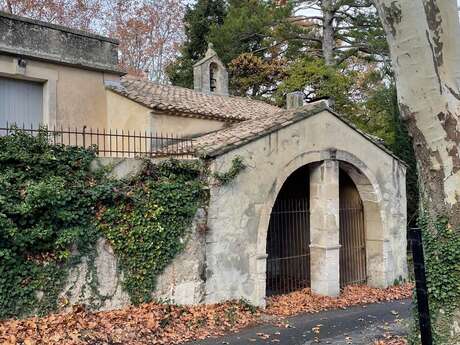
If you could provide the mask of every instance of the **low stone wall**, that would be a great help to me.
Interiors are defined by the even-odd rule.
[[[108,310],[120,308],[130,304],[129,295],[122,289],[123,275],[118,268],[118,261],[111,246],[103,237],[97,241],[95,258],[83,257],[81,263],[71,269],[64,288],[60,296],[60,304],[65,310],[76,304],[85,304],[96,310]],[[172,262],[158,278],[156,290],[152,292],[152,296],[159,301],[165,301],[177,304],[196,304],[204,302],[204,282],[202,278],[205,267],[204,263],[205,257],[204,235],[203,231],[206,223],[206,213],[204,209],[199,209],[197,213],[187,240],[187,244],[183,252],[175,258]]]
[[[171,264],[166,268],[162,275],[158,278],[156,290],[154,294],[156,299],[170,301],[177,304],[198,304],[204,302],[205,284],[204,275],[205,277],[205,236],[207,217],[206,210],[202,209],[198,209],[192,227],[185,250],[175,258]]]
[[[96,245],[95,257],[83,257],[81,262],[70,270],[65,286],[60,295],[60,306],[65,310],[76,304],[85,304],[96,310],[107,310],[120,308],[130,304],[129,295],[122,289],[123,275],[119,268],[118,260],[108,241],[100,237]],[[203,279],[205,267],[205,233],[207,218],[206,209],[200,208],[197,212],[187,237],[184,241],[188,241],[184,251],[178,255],[158,278],[156,290],[152,292],[153,299],[179,304],[196,304],[204,301],[204,283]],[[93,162],[93,168],[110,167],[112,176],[119,179],[130,177],[139,172],[142,166],[142,160],[132,159],[101,158]]]
[[[60,296],[61,305],[69,307],[76,304],[83,304],[91,306],[95,309],[100,310],[106,310],[119,308],[130,303],[129,295],[122,290],[122,283],[123,277],[118,268],[118,261],[110,245],[104,238],[100,238],[97,242],[96,251],[96,256],[93,258],[83,257],[81,263],[70,270],[64,289]]]
[[[139,159],[121,158],[114,158],[102,157],[94,160],[92,165],[92,169],[95,170],[102,168],[109,168],[111,176],[117,179],[121,179],[128,178],[134,176],[139,173],[142,168],[143,164],[143,160]]]
[[[457,309],[457,310],[454,314],[452,322],[451,330],[450,335],[452,340],[457,342],[452,343],[452,345],[460,345],[460,309]]]

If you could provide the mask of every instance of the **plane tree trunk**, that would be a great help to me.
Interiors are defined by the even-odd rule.
[[[374,0],[385,29],[396,79],[401,113],[408,126],[409,132],[412,137],[419,170],[422,206],[431,225],[426,226],[435,238],[441,238],[439,230],[439,220],[443,219],[442,225],[448,232],[460,234],[460,111],[460,94],[458,82],[460,63],[460,31],[456,0]],[[437,287],[430,295],[430,301],[440,302],[434,305],[434,327],[439,330],[437,344],[459,344],[458,339],[459,325],[455,326],[454,319],[460,320],[459,304],[460,294],[460,281],[453,276],[459,274],[459,266],[449,262],[447,256],[430,247],[428,257],[433,262],[438,261],[446,267],[452,268],[440,275],[445,277],[447,282],[452,285],[452,296],[446,298],[435,295]],[[443,320],[445,313],[445,309],[449,309],[450,320]],[[460,257],[460,248],[454,249],[451,254]],[[453,326],[441,327],[443,323],[452,322]],[[439,243],[439,248],[447,248],[445,243]],[[436,272],[428,272],[429,277],[433,278]],[[452,301],[449,305],[442,305],[448,300]]]
[[[460,63],[459,49],[460,45],[460,30],[455,0],[415,0],[411,1],[399,0],[375,0],[387,34],[397,85],[400,108],[414,142],[414,147],[419,164],[425,201],[429,203],[430,210],[439,215],[447,216],[452,226],[460,226],[460,159],[459,152],[460,138],[459,125],[460,103],[460,93],[457,80]]]

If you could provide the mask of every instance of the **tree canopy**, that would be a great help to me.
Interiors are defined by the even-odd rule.
[[[185,39],[180,49],[179,56],[176,60],[167,67],[167,74],[171,82],[175,85],[181,86],[189,88],[193,88],[193,64],[203,57],[206,51],[208,36],[212,26],[218,26],[222,25],[227,10],[225,0],[199,0],[193,5],[188,5],[184,17]]]
[[[361,129],[383,140],[386,145],[409,162],[413,162],[413,154],[404,124],[398,120],[399,112],[396,102],[394,80],[389,59],[388,47],[384,31],[376,10],[370,0],[316,0],[292,1],[238,0],[219,1],[219,14],[210,21],[205,20],[211,8],[216,14],[215,2],[201,0],[188,8],[186,18],[186,40],[181,50],[181,55],[172,66],[169,75],[174,85],[193,87],[193,64],[204,55],[207,42],[212,42],[217,53],[229,70],[231,94],[263,100],[284,107],[287,92],[302,91],[307,102],[325,98],[333,99],[335,109]],[[410,192],[410,214],[415,214],[417,206],[416,192]],[[416,179],[410,179],[409,191],[416,191]],[[415,168],[411,170],[412,176],[416,176]]]

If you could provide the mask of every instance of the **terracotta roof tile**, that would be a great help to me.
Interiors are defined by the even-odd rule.
[[[235,124],[230,127],[211,133],[199,137],[194,140],[192,150],[194,155],[204,157],[216,157],[233,149],[242,146],[267,134],[272,133],[308,117],[312,116],[326,110],[371,142],[406,166],[408,165],[398,157],[390,150],[383,145],[381,140],[376,140],[376,138],[360,130],[350,122],[330,109],[326,101],[319,101],[318,102],[310,103],[300,108],[289,110],[282,110],[262,118],[248,120]]]
[[[194,117],[209,118],[225,121],[229,121],[236,122],[251,119],[265,117],[281,110],[281,109],[263,102],[240,97],[212,95],[199,92],[190,89],[168,85],[161,85],[145,80],[128,77],[124,77],[119,84],[108,84],[107,88],[134,101],[154,110],[171,113],[175,115]]]
[[[228,128],[222,129],[215,132],[204,135],[195,139],[193,145],[193,149],[197,155],[210,157],[218,155],[228,151],[230,147],[232,148],[241,146],[266,134],[270,133],[287,126],[302,119],[328,109],[327,104],[322,101],[311,103],[301,108],[290,110],[284,110],[280,109],[276,112],[268,116],[252,119],[235,124]]]
[[[116,84],[108,84],[107,88],[151,109],[180,116],[211,118],[235,123],[229,127],[204,135],[195,139],[192,147],[187,147],[183,150],[197,156],[214,157],[246,144],[258,138],[325,110],[331,113],[392,156],[401,161],[399,158],[373,137],[361,131],[348,121],[331,110],[325,101],[311,103],[303,107],[291,110],[286,110],[261,102],[239,97],[211,95],[180,87],[158,84],[144,80],[126,77]]]

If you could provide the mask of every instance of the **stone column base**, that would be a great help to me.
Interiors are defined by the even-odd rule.
[[[255,257],[256,272],[256,279],[254,293],[252,298],[250,298],[250,302],[258,307],[265,308],[266,304],[266,270],[268,254],[262,254]]]
[[[367,285],[378,288],[385,288],[393,284],[395,278],[390,270],[390,268],[394,267],[394,263],[390,254],[390,243],[388,240],[372,239],[367,239],[366,243],[367,259]]]
[[[334,297],[338,296],[340,294],[339,257],[340,245],[338,246],[326,247],[312,244],[310,245],[311,279],[311,288],[312,292],[317,294]]]

